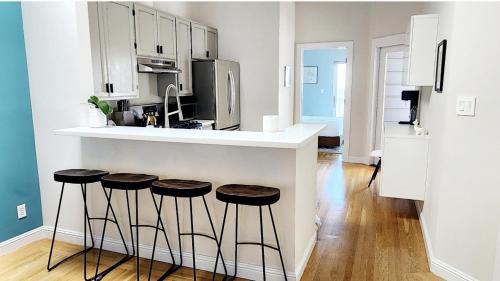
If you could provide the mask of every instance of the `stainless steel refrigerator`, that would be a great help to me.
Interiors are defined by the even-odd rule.
[[[240,72],[239,63],[225,60],[211,60],[207,61],[193,61],[192,65],[193,85],[193,91],[197,101],[197,105],[196,110],[198,119],[215,120],[215,129],[220,130],[238,130],[240,123],[240,81],[239,83]]]

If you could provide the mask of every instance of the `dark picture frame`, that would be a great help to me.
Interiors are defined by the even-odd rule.
[[[304,66],[303,69],[303,84],[317,84],[318,82],[318,66]]]
[[[447,44],[447,40],[442,40],[438,45],[437,49],[436,60],[435,74],[434,89],[437,93],[442,93],[443,89],[444,73],[445,69],[446,53]]]

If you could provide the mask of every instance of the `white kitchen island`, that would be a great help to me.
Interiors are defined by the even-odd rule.
[[[236,131],[221,131],[124,127],[90,128],[84,127],[56,130],[57,135],[82,137],[82,168],[100,169],[115,172],[147,173],[166,178],[188,179],[213,182],[213,191],[206,197],[217,232],[220,233],[225,204],[215,199],[215,190],[218,186],[230,183],[253,184],[276,187],[281,190],[281,200],[272,206],[289,280],[299,280],[316,240],[315,214],[318,200],[316,187],[317,137],[324,125],[305,125],[299,124],[280,132],[271,133]],[[258,281],[262,278],[260,248],[256,246],[239,246],[238,261],[238,276]],[[260,241],[258,211],[257,207],[239,206],[239,241]],[[230,206],[222,246],[223,253],[230,274],[234,273],[234,206]],[[205,238],[196,238],[197,268],[212,271],[216,253],[216,246],[214,242]],[[162,214],[176,259],[179,257],[175,216],[175,208],[172,198],[165,197]],[[144,191],[139,194],[141,223],[153,225],[156,221],[156,215],[150,193]],[[96,184],[89,188],[89,211],[95,216],[104,216],[106,205],[102,191]],[[201,199],[193,199],[195,232],[212,233]],[[266,249],[266,271],[268,280],[283,280],[278,252]],[[112,202],[120,221],[126,225],[126,205],[124,192],[116,191]],[[141,255],[149,259],[154,234],[153,230],[141,230]],[[187,201],[180,198],[181,231],[189,231],[189,212]],[[276,245],[269,215],[264,211],[264,239],[268,244]],[[109,235],[105,241],[105,248],[116,251],[121,251],[117,232],[107,231]],[[182,246],[185,266],[191,266],[190,237],[185,237]],[[165,242],[161,240],[157,247],[157,259],[170,262]],[[97,235],[101,226],[95,225]],[[223,272],[220,265],[218,271]]]

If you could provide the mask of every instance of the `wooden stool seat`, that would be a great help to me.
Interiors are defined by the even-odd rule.
[[[81,184],[99,182],[103,176],[107,175],[110,173],[105,171],[100,170],[78,169],[68,169],[66,170],[56,171],[54,174],[54,179],[56,182],[60,182],[76,184]]]
[[[212,188],[212,184],[209,182],[204,182],[191,180],[171,179],[166,179],[157,181],[152,184],[152,189],[154,194],[156,194],[174,197],[195,197],[202,196],[211,192]]]
[[[216,193],[216,198],[221,201],[228,203],[248,205],[255,206],[261,206],[270,205],[276,203],[280,198],[280,190],[276,188],[254,185],[228,184],[217,188]]]
[[[107,175],[101,178],[101,182],[104,187],[109,188],[125,190],[137,190],[142,189],[149,188],[153,182],[158,180],[158,176],[144,174],[124,173],[118,173]]]

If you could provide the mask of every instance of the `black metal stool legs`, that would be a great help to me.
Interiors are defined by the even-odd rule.
[[[262,208],[263,207],[259,206],[259,210],[260,226],[261,245],[262,264],[263,274],[263,279],[264,281],[266,280],[265,265],[265,256],[264,241],[263,232],[264,234],[263,223],[262,212]]]
[[[107,205],[105,217],[103,218],[104,222],[103,230],[102,234],[101,239],[95,273],[94,280],[100,280],[114,269],[125,262],[126,262],[134,256],[130,254],[122,232],[117,220],[114,210],[111,204],[112,194],[113,189],[110,189],[109,196],[103,186],[103,191],[107,200]],[[99,266],[101,257],[105,234],[108,220],[114,223],[117,227],[123,243],[126,253],[124,257],[111,266],[99,274]],[[110,209],[113,216],[114,220],[108,218]]]
[[[212,220],[211,217],[206,200],[204,196],[202,196],[202,197],[204,204],[209,220],[212,230],[218,248],[219,242],[219,241],[217,238],[217,236],[215,228]],[[221,253],[221,259],[222,261],[225,274],[224,279],[227,277],[227,269],[223,257]],[[218,252],[217,255],[219,254]]]
[[[170,244],[166,233],[166,229],[161,218],[161,211],[163,203],[163,196],[160,197],[160,202],[158,207],[153,193],[151,193],[157,212],[158,217],[157,222],[155,229],[155,234],[150,265],[148,280],[152,279],[151,278],[152,270],[156,246],[158,231],[161,230],[164,234],[166,241],[171,257],[172,261],[172,265],[170,267],[158,280],[164,280],[166,277],[180,268],[180,266],[176,264]],[[160,227],[161,224],[161,229]]]
[[[271,208],[271,205],[268,205],[270,215],[273,228],[276,241],[279,254],[285,280],[287,280],[287,277],[284,262],[281,250],[277,233],[273,216]]]
[[[55,240],[60,213],[63,196],[65,187],[65,183],[63,182],[61,191],[60,196],[54,229],[51,244],[47,266],[47,270],[50,271],[52,270],[67,260],[80,254],[85,253],[91,250],[94,246],[94,242],[92,239],[92,246],[88,248],[86,247],[86,243],[84,243],[84,248],[83,250],[73,254],[72,255],[61,260],[54,265],[51,265],[52,256]],[[85,194],[82,185],[82,194],[84,197],[84,204],[85,208],[84,215],[84,226],[85,224],[84,230],[85,242],[86,240],[86,223],[89,223],[90,227],[90,218],[88,215],[85,199]],[[91,235],[92,237],[92,232],[90,228]]]
[[[368,187],[370,187],[373,181],[376,177],[378,172],[381,167],[381,159],[380,157],[377,163],[376,167],[369,182]]]
[[[263,223],[262,206],[259,206],[260,237],[260,243],[254,242],[238,242],[238,209],[239,205],[235,203],[235,262],[234,260],[235,268],[234,274],[230,280],[234,280],[237,275],[237,263],[238,245],[254,245],[261,246],[262,263],[263,273],[263,280],[266,280],[265,261],[265,247],[278,251],[282,267],[285,280],[288,280],[287,277],[282,254],[279,242],[276,228],[270,204],[268,206],[272,224],[277,246],[275,247],[264,243],[264,232]],[[222,240],[224,232],[225,224],[227,216],[227,212],[229,203],[226,202],[226,205],[223,220],[221,231],[220,241]],[[215,275],[217,267],[218,261],[218,256],[221,251],[221,242],[219,242],[218,249],[218,253],[216,259],[212,280],[215,280]]]
[[[92,243],[92,245],[89,249],[93,249],[95,245],[94,240],[91,223],[90,222],[90,218],[88,212],[86,201],[87,197],[87,188],[86,184],[82,184],[81,186],[83,199],[84,201],[84,249],[87,249],[87,222],[88,224],[89,230]],[[87,250],[84,250],[84,280],[88,281],[87,274]]]

